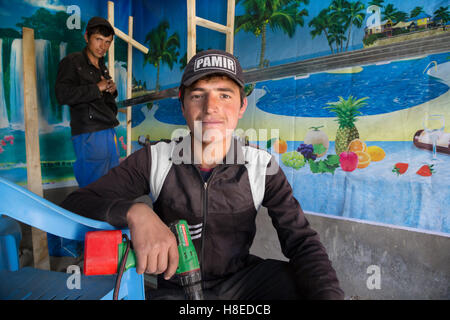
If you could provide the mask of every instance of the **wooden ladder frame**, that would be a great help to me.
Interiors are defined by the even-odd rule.
[[[226,34],[226,51],[233,54],[234,38],[234,31],[235,9],[235,0],[227,0],[227,26],[208,20],[204,19],[200,17],[196,16],[196,0],[187,0],[187,29],[188,33],[187,50],[187,62],[196,54],[196,26],[199,26]]]

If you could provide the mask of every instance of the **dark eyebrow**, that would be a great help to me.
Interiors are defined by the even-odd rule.
[[[216,91],[225,92],[235,93],[235,92],[232,88],[224,87],[222,88],[213,89]],[[195,91],[199,91],[204,92],[207,90],[201,87],[195,87],[190,90],[191,92]]]

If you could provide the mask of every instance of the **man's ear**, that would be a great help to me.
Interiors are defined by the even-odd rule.
[[[239,111],[239,118],[240,120],[243,116],[245,112],[248,105],[248,101],[246,96],[243,100],[242,105]]]
[[[87,44],[88,42],[88,37],[87,32],[85,32],[84,37],[84,38],[86,42]]]

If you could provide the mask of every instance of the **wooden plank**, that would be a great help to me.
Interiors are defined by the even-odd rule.
[[[196,7],[195,9],[196,1],[194,0],[187,0],[187,62],[189,62],[192,57],[196,54]]]
[[[130,43],[139,50],[145,54],[147,54],[149,50],[149,49],[132,38],[131,36],[127,35],[123,32],[115,27],[114,26],[115,34],[115,35],[126,42]]]
[[[40,160],[39,135],[38,106],[36,81],[36,58],[35,51],[34,30],[29,28],[23,28],[23,38],[22,42],[23,62],[24,114],[27,170],[27,189],[39,196],[43,198],[42,178]],[[36,228],[32,228],[32,236],[34,267],[47,270],[50,270],[50,262],[48,252],[47,237],[45,232]]]
[[[131,42],[129,42],[128,45],[127,69],[127,95],[126,93],[128,99],[132,97],[132,54],[133,46]],[[131,153],[131,146],[132,142],[131,138],[132,132],[131,133],[132,115],[132,108],[127,108],[127,151],[126,153],[128,157]],[[133,17],[129,16],[128,30],[129,38],[132,39],[133,37]]]
[[[229,29],[227,26],[211,21],[200,17],[196,17],[195,19],[196,25],[210,29],[216,31],[227,34],[231,31]]]
[[[108,51],[108,67],[109,73],[114,82],[115,80],[115,56],[114,51],[115,47],[114,42],[113,40]],[[110,1],[108,1],[108,20],[113,28],[116,30],[114,26],[114,2]]]
[[[233,54],[234,48],[234,32],[235,12],[235,0],[228,0],[227,5],[227,27],[229,31],[226,36],[226,51],[232,54]]]

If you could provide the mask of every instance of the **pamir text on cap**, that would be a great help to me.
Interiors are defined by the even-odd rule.
[[[194,72],[210,69],[215,69],[222,70],[236,74],[236,68],[235,61],[231,58],[224,55],[218,54],[209,54],[196,59],[194,65]]]

